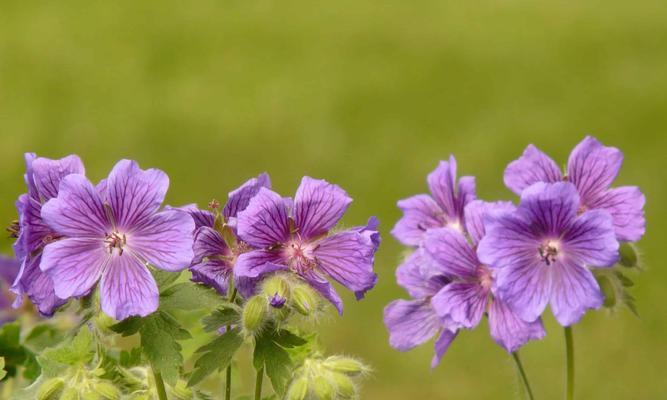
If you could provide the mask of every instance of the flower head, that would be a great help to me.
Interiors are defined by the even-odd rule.
[[[617,238],[622,241],[638,241],[645,233],[645,221],[643,208],[645,203],[645,198],[639,188],[634,186],[626,186],[615,188],[610,187],[619,172],[623,159],[623,153],[617,148],[604,146],[595,138],[588,136],[576,146],[570,155],[567,166],[567,173],[563,175],[555,162],[545,154],[532,145],[528,146],[521,157],[509,164],[505,171],[504,178],[506,186],[520,195],[522,191],[537,182],[555,183],[561,181],[569,181],[575,186],[579,194],[580,203],[578,207],[579,212],[586,210],[603,209],[611,214]]]
[[[576,187],[572,183],[564,182],[550,184],[539,182],[525,189],[521,196],[521,202],[516,211],[496,214],[487,219],[486,234],[480,241],[477,253],[482,263],[496,269],[497,296],[504,302],[522,319],[529,322],[535,321],[549,303],[556,318],[561,325],[568,326],[578,321],[586,310],[600,307],[604,301],[599,286],[587,266],[602,267],[612,266],[618,259],[619,246],[610,214],[604,210],[580,210],[580,197]]]
[[[42,216],[47,225],[57,234],[65,238],[47,245],[44,249],[40,267],[53,281],[56,295],[63,299],[88,295],[99,280],[101,308],[104,312],[119,320],[135,315],[144,316],[157,310],[159,293],[154,279],[148,269],[147,264],[169,271],[177,271],[189,266],[193,257],[192,245],[193,241],[194,222],[187,214],[174,210],[159,211],[169,184],[167,174],[157,169],[141,170],[135,161],[123,160],[116,164],[109,176],[96,187],[82,175],[76,174],[69,175],[61,180],[59,193],[42,207]]]
[[[399,201],[398,206],[403,212],[403,216],[393,228],[392,233],[402,244],[409,246],[417,246],[422,242],[425,232],[429,229],[449,226],[460,230],[465,223],[464,214],[465,205],[476,198],[475,177],[465,176],[456,181],[457,164],[453,155],[449,157],[449,162],[441,161],[437,168],[429,174],[427,180],[432,195],[422,194],[416,195]]]
[[[56,160],[39,157],[32,153],[26,153],[25,157],[26,165],[25,181],[29,192],[20,196],[16,204],[20,216],[14,234],[17,238],[14,247],[15,254],[21,263],[21,268],[11,288],[12,292],[16,294],[15,307],[20,307],[26,294],[36,306],[41,314],[49,316],[53,314],[55,310],[66,302],[55,295],[52,280],[41,271],[39,266],[41,261],[44,247],[62,237],[46,224],[42,219],[41,212],[43,204],[58,195],[60,181],[66,176],[72,174],[84,174],[85,170],[83,164],[78,156],[72,155]]]
[[[341,188],[321,180],[304,177],[293,201],[263,187],[250,201],[245,209],[238,214],[237,229],[238,237],[253,249],[238,256],[234,271],[237,280],[256,280],[268,274],[280,271],[290,271],[304,280],[342,312],[342,300],[324,276],[330,277],[361,296],[375,285],[377,278],[373,271],[374,255],[379,243],[379,236],[373,219],[370,226],[350,229],[331,234],[331,230],[342,217],[352,200]],[[244,297],[252,296],[253,287],[240,285],[239,290]]]

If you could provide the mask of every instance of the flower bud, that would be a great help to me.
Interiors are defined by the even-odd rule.
[[[607,276],[602,275],[597,277],[598,283],[603,294],[604,298],[604,304],[603,302],[604,307],[611,308],[616,305],[616,291],[612,282]]]
[[[319,301],[319,297],[313,290],[303,284],[293,288],[291,295],[292,299],[292,303],[295,309],[300,313],[307,316],[311,314],[317,307]]]
[[[349,375],[350,376],[356,376],[362,373],[367,372],[368,368],[364,364],[359,361],[352,358],[340,356],[332,356],[323,361],[323,366],[333,371]]]
[[[249,299],[243,310],[242,317],[242,322],[244,330],[251,334],[255,333],[261,328],[266,316],[268,303],[267,299],[262,294]]]
[[[356,395],[356,388],[352,379],[348,376],[342,373],[333,373],[331,377],[332,381],[336,387],[339,397],[345,399],[354,398]]]
[[[293,380],[288,389],[285,399],[288,400],[304,400],[307,394],[308,388],[308,380],[304,377],[300,377],[294,380]]]
[[[186,381],[179,380],[176,384],[172,389],[172,393],[175,399],[180,400],[191,400],[193,397],[193,393],[191,389],[187,387]]]
[[[290,288],[286,278],[280,275],[276,275],[267,279],[264,283],[262,287],[262,293],[270,298],[277,295],[282,298],[286,298],[289,297]]]
[[[115,386],[108,382],[101,381],[93,384],[93,392],[100,398],[107,400],[119,400],[121,396],[120,392]]]
[[[59,398],[59,400],[79,400],[79,395],[78,390],[72,387],[67,387]]]
[[[619,263],[623,266],[629,268],[634,268],[638,267],[639,262],[638,261],[638,257],[637,252],[635,248],[632,244],[625,242],[621,242],[619,249],[620,258]]]
[[[58,400],[61,396],[64,386],[64,381],[58,378],[54,378],[49,380],[42,384],[38,392],[37,397],[38,400]]]
[[[323,376],[315,376],[311,383],[311,387],[317,399],[322,400],[333,400],[336,396],[336,388],[332,382]]]

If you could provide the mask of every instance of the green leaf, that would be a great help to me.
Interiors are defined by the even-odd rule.
[[[157,373],[161,373],[164,380],[171,385],[175,384],[179,375],[180,368],[183,364],[180,345],[177,341],[191,338],[190,334],[184,329],[180,325],[175,319],[165,312],[158,311],[143,318],[134,317],[125,320],[111,327],[114,332],[127,336],[139,333],[141,337],[141,347],[145,356]]]
[[[29,350],[20,343],[20,326],[18,322],[11,322],[0,327],[0,353],[4,358],[5,363],[4,368],[8,376],[12,377],[16,375],[18,368],[25,365],[28,360],[34,356]],[[27,378],[32,379],[30,373]]]
[[[639,257],[636,249],[634,245],[630,243],[625,242],[621,242],[619,250],[620,257],[619,264],[627,268],[638,268],[639,264]]]
[[[7,374],[7,370],[6,372],[4,368],[5,366],[5,362],[4,357],[0,357],[0,380],[4,379],[4,378]]]
[[[122,350],[119,357],[119,362],[122,367],[129,368],[140,365],[141,363],[141,356],[142,352],[141,348],[137,347],[128,351]]]
[[[93,335],[87,327],[82,327],[74,338],[60,346],[55,348],[49,348],[42,353],[42,357],[48,360],[67,365],[73,365],[84,364],[91,361],[94,355],[93,346]]]
[[[160,308],[164,310],[192,310],[206,308],[215,308],[221,304],[224,300],[216,291],[207,287],[189,282],[183,282],[170,287],[161,293],[160,304]]]
[[[254,367],[258,370],[263,367],[272,384],[275,391],[280,394],[284,393],[287,383],[291,376],[292,372],[293,364],[287,349],[306,344],[307,341],[286,330],[282,329],[277,330],[273,327],[269,327],[261,334],[256,339],[256,344],[253,357],[253,361]]]
[[[53,347],[64,341],[65,335],[59,330],[49,324],[41,324],[34,327],[30,333],[26,337],[24,341],[25,345],[33,351],[38,352],[48,347]]]
[[[189,380],[188,385],[193,386],[202,381],[207,376],[217,370],[223,369],[230,365],[234,355],[239,348],[243,344],[243,339],[238,328],[235,328],[228,331],[224,334],[216,338],[211,342],[197,349],[196,352],[202,354],[195,363],[193,372]]]
[[[182,272],[169,272],[165,271],[155,268],[150,268],[152,276],[155,280],[160,291],[161,292],[173,284],[180,276]]]
[[[224,308],[219,308],[209,315],[203,318],[202,321],[204,328],[205,332],[210,332],[218,330],[221,327],[230,325],[234,325],[238,323],[240,318],[239,311],[236,307],[231,305]]]

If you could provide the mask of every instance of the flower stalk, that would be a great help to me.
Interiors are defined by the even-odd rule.
[[[168,400],[164,383],[161,373],[157,372],[153,367],[153,372],[156,388],[157,395],[159,400]]]
[[[573,341],[572,330],[571,326],[564,327],[566,347],[566,400],[574,400],[574,346]]]
[[[255,394],[254,399],[257,400],[261,400],[262,390],[263,381],[264,369],[262,366],[261,368],[257,370],[257,373],[255,387]]]
[[[516,351],[511,353],[513,359],[517,368],[518,373],[521,379],[526,395],[529,400],[534,400],[534,398],[532,390],[526,374],[521,361],[518,351]]]

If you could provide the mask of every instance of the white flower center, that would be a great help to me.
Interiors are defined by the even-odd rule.
[[[547,240],[539,247],[538,252],[539,250],[539,255],[543,262],[545,262],[547,266],[551,265],[552,263],[556,262],[558,255],[560,251],[560,245],[558,241],[552,240]]]

